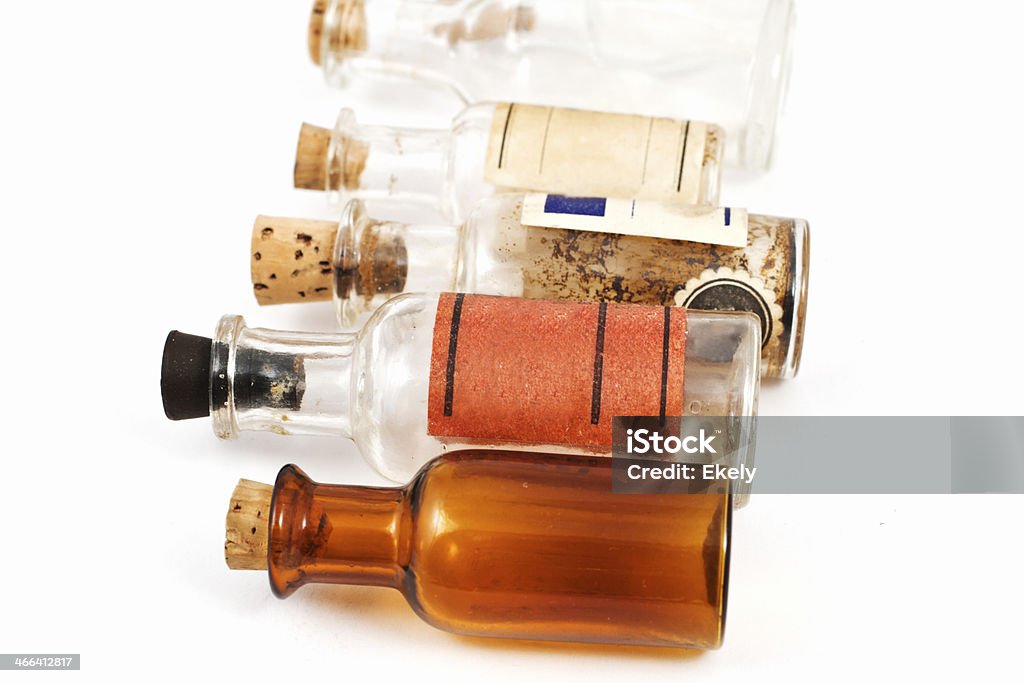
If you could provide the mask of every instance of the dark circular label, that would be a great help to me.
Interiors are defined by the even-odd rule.
[[[704,282],[687,294],[682,306],[690,309],[710,311],[747,311],[755,314],[760,319],[762,334],[762,349],[771,338],[774,322],[769,305],[761,293],[748,283],[730,278],[721,278]]]

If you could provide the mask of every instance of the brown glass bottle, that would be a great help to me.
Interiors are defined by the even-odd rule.
[[[227,563],[234,568],[268,568],[273,592],[283,598],[308,582],[388,586],[400,590],[420,617],[438,628],[460,634],[543,640],[707,648],[720,647],[724,625],[731,516],[730,493],[658,494],[612,494],[612,460],[606,458],[466,450],[435,459],[405,488],[317,485],[292,464],[280,470],[271,500],[269,487],[242,481],[238,487],[228,517]]]

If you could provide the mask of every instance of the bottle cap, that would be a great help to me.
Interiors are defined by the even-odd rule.
[[[210,338],[171,331],[166,338],[163,354],[161,374],[161,392],[165,415],[172,420],[182,420],[210,416],[210,401],[209,397],[212,342]]]
[[[331,261],[338,228],[337,222],[306,219],[258,216],[253,227],[251,246],[251,279],[256,299],[262,305],[331,300],[334,272]]]

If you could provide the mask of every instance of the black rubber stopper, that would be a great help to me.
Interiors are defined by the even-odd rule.
[[[210,380],[212,339],[171,330],[166,339],[163,354],[161,376],[161,391],[165,415],[172,420],[182,420],[210,416]]]

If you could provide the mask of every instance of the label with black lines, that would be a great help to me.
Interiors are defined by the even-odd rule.
[[[597,197],[576,197],[561,195],[532,193],[524,196],[520,221],[525,226],[556,228],[681,240],[734,247],[746,247],[748,239],[748,215],[746,210],[728,207],[697,207],[668,202]]]
[[[682,410],[686,336],[686,310],[681,308],[604,303],[582,303],[462,294],[440,295],[433,337],[428,404],[428,434],[484,443],[551,444],[594,452],[611,452],[611,417],[618,415],[678,415]]]
[[[701,188],[709,126],[700,122],[529,105],[503,103],[497,105],[490,133],[485,166],[485,180],[500,187],[571,194],[591,194],[669,200],[690,204],[701,204]]]

